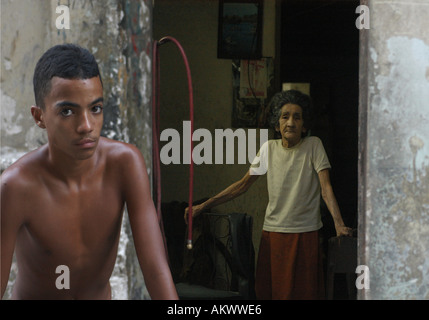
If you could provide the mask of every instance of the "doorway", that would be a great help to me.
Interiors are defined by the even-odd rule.
[[[322,139],[332,165],[331,178],[335,193],[346,224],[355,228],[357,227],[357,182],[358,160],[358,110],[359,88],[359,31],[355,26],[356,15],[355,10],[360,1],[340,1],[290,0],[282,2],[280,57],[280,73],[281,83],[310,83],[310,93],[314,102],[315,116],[312,134]]]
[[[345,224],[350,227],[357,229],[358,201],[358,133],[359,97],[359,31],[355,25],[356,15],[355,10],[359,4],[359,0],[334,0],[330,1],[310,0],[283,0],[281,4],[280,51],[280,83],[309,83],[311,96],[314,104],[314,124],[311,134],[321,138],[331,163],[331,180],[334,190]],[[322,232],[324,247],[327,251],[327,239],[336,235],[332,219],[327,208],[322,207],[322,218],[324,225]],[[340,280],[335,282],[341,284],[335,288],[334,297],[341,299],[346,292],[345,281],[339,274]]]

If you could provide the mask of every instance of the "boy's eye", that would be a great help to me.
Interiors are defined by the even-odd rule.
[[[92,108],[92,110],[95,114],[96,113],[101,113],[103,109],[103,107],[99,105],[95,106]]]
[[[72,110],[70,109],[62,109],[64,110],[60,110],[62,111],[60,112],[62,116],[68,117],[69,116],[72,114]]]

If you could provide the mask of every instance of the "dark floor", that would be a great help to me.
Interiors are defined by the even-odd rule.
[[[347,283],[345,274],[342,274],[338,273],[340,274],[335,274],[334,283],[334,289],[333,300],[356,300],[356,298],[357,294],[355,285],[353,283],[353,291],[354,293],[352,297],[349,297]]]

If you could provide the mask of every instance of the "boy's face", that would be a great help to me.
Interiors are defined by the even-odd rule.
[[[284,147],[291,147],[299,143],[301,139],[301,135],[306,132],[306,128],[304,126],[303,116],[302,113],[302,109],[299,105],[293,104],[286,104],[282,107],[277,130],[281,133],[282,139],[282,143]]]
[[[88,79],[66,79],[57,77],[53,77],[51,81],[51,92],[44,98],[45,106],[44,110],[37,107],[32,107],[32,113],[38,125],[47,130],[48,139],[51,150],[64,154],[76,160],[83,160],[92,156],[97,146],[103,123],[103,91],[101,82],[98,76]]]

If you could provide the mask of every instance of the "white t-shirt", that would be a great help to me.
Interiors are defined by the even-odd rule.
[[[267,174],[267,180],[269,199],[266,211],[263,230],[272,232],[295,233],[314,231],[320,229],[322,225],[320,214],[320,184],[317,172],[331,167],[321,140],[316,137],[305,137],[298,144],[290,148],[282,147],[282,139],[266,141],[262,146],[250,167],[250,174]]]

